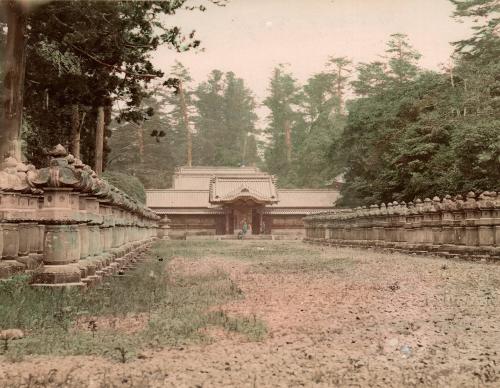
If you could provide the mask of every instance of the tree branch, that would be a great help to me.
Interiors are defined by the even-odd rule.
[[[83,54],[94,61],[102,65],[113,69],[114,70],[133,77],[150,79],[159,77],[159,75],[153,74],[144,74],[131,72],[124,69],[123,69],[117,65],[108,64],[108,63],[102,61],[93,55],[88,53],[82,49],[70,43],[68,43],[70,46],[79,52]]]

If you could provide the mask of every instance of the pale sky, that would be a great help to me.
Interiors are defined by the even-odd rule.
[[[346,56],[357,62],[368,62],[377,59],[383,52],[390,33],[407,33],[412,44],[423,56],[419,63],[425,68],[438,69],[440,63],[447,62],[452,51],[449,42],[470,36],[470,28],[450,17],[455,7],[447,0],[231,0],[226,7],[208,6],[207,11],[182,11],[167,19],[167,23],[180,26],[186,34],[195,28],[197,38],[201,39],[204,52],[189,52],[179,53],[162,46],[154,55],[154,65],[167,72],[176,59],[189,68],[196,83],[205,80],[210,70],[234,71],[237,76],[243,78],[249,88],[253,90],[260,103],[265,96],[273,68],[280,63],[290,63],[289,69],[302,84],[309,76],[322,70],[328,56]]]

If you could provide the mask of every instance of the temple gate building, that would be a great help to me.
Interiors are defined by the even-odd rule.
[[[285,235],[300,237],[305,233],[302,218],[307,215],[331,209],[339,196],[338,190],[330,189],[280,189],[276,187],[275,178],[255,167],[178,167],[173,178],[173,187],[169,189],[146,190],[147,206],[161,216],[167,216],[170,220],[170,234],[173,238],[188,235],[235,235],[241,230],[244,223],[248,225],[248,234],[262,234]]]

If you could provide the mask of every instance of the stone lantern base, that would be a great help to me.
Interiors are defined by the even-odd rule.
[[[34,274],[32,286],[39,287],[52,287],[79,286],[84,287],[85,285],[81,280],[81,274],[80,269],[77,265],[73,265],[51,265],[45,266],[38,272]]]

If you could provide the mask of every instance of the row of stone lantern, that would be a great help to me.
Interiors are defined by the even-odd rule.
[[[343,209],[309,216],[304,219],[306,231],[306,241],[345,245],[383,246],[416,251],[438,251],[453,254],[500,256],[500,192],[486,191],[478,195],[470,191],[465,197],[458,195],[452,198],[449,194],[442,199],[438,197],[422,199],[417,199],[411,203],[398,202],[351,209]]]
[[[90,284],[126,265],[131,260],[134,251],[146,245],[157,236],[159,217],[149,209],[97,176],[91,169],[70,154],[59,144],[50,153],[51,158],[49,166],[38,170],[30,165],[26,166],[12,158],[6,159],[0,174],[0,204],[1,214],[0,245],[2,254],[0,262],[0,276],[7,276],[16,271],[37,267],[33,275],[33,284],[39,286],[81,285]]]

